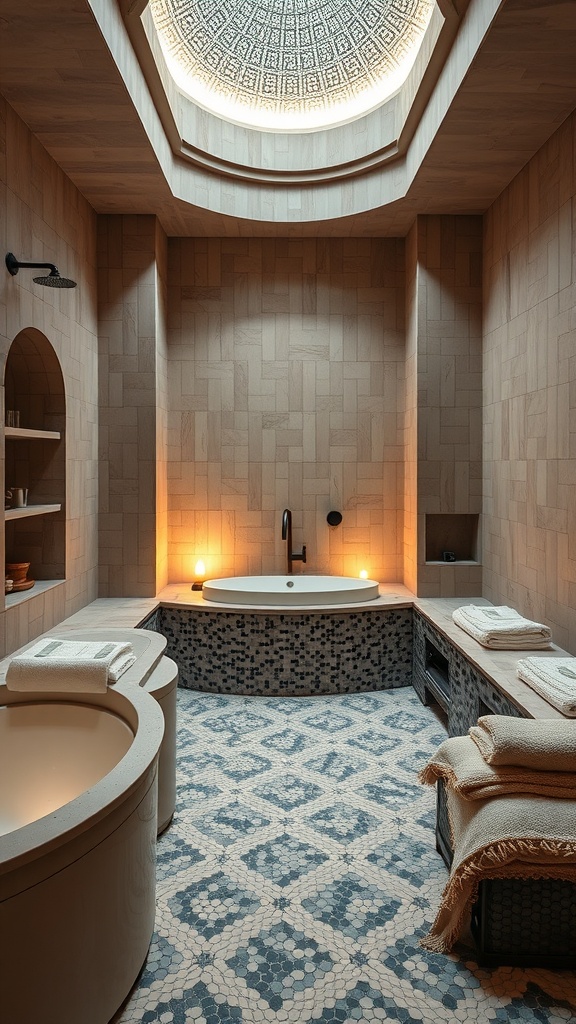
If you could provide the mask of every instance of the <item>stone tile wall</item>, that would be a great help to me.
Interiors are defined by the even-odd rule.
[[[39,333],[50,343],[60,363],[66,396],[65,441],[66,451],[64,516],[66,581],[51,591],[30,591],[25,601],[9,600],[4,611],[4,598],[0,598],[0,654],[7,654],[28,642],[97,597],[97,429],[98,411],[97,378],[96,268],[96,219],[92,209],[5,101],[0,97],[0,232],[3,254],[11,250],[22,261],[54,262],[62,274],[77,281],[76,289],[49,289],[33,283],[33,270],[22,270],[12,278],[5,269],[0,278],[0,356],[4,381],[6,361],[12,341],[22,332]],[[1,482],[4,488],[4,447],[2,443]],[[0,556],[4,562],[4,536],[1,530]],[[44,550],[45,565],[49,563],[50,553]],[[2,387],[2,424],[5,398]]]
[[[406,244],[407,312],[406,417],[405,432],[406,486],[404,495],[406,551],[406,584],[420,596],[472,596],[481,593],[482,573],[478,557],[453,564],[438,564],[437,560],[426,561],[426,515],[478,515],[481,510],[482,491],[481,442],[482,366],[481,343],[481,275],[482,223],[480,217],[452,216],[419,216]]]
[[[575,161],[576,117],[571,116],[501,195],[485,217],[484,270],[484,596],[498,604],[511,604],[526,616],[550,625],[556,644],[576,655],[576,289],[574,253],[576,236],[574,218],[576,187]]]
[[[403,401],[404,359],[404,276],[402,239],[169,239],[169,340],[170,412],[169,455],[169,579],[174,582],[191,579],[196,559],[203,558],[208,576],[219,576],[284,572],[285,552],[281,537],[281,517],[284,507],[292,508],[295,550],[306,544],[308,552],[307,570],[355,576],[362,569],[383,582],[402,579]],[[325,515],[334,508],[344,516],[341,527],[329,528]]]
[[[154,596],[167,581],[166,545],[167,537],[166,445],[167,406],[166,307],[166,239],[153,216],[103,216],[98,218],[98,250],[99,382],[100,402],[99,459],[100,596]]]

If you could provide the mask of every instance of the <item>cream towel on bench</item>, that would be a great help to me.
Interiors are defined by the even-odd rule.
[[[7,689],[19,691],[60,691],[79,692],[83,691],[104,692],[109,682],[114,682],[137,660],[131,643],[71,641],[48,637],[40,641],[21,655],[15,656],[9,664],[6,675]]]
[[[543,771],[511,765],[494,766],[487,763],[471,736],[459,736],[445,740],[425,768],[421,770],[418,777],[422,783],[433,785],[440,777],[450,789],[466,800],[473,801],[515,794],[529,794],[576,800],[576,773],[571,772]]]
[[[471,907],[477,898],[480,881],[490,878],[520,878],[527,879],[558,878],[576,883],[576,800],[556,800],[533,796],[509,796],[494,800],[465,800],[448,788],[446,796],[454,857],[448,882],[443,892],[440,907],[429,934],[420,942],[423,947],[441,953],[449,952],[469,919]]]
[[[553,719],[528,719],[497,715],[487,715],[479,718],[477,725],[469,728],[469,734],[478,747],[485,761],[492,766],[513,766],[548,772],[576,772],[576,722],[560,721]]]
[[[454,610],[452,616],[454,622],[482,645],[488,648],[505,650],[510,649],[548,649],[551,645],[551,631],[549,627],[526,619],[513,609],[505,606],[500,607],[465,605]]]
[[[576,658],[546,658],[530,657],[517,662],[517,676],[526,683],[549,703],[570,717],[576,717]]]

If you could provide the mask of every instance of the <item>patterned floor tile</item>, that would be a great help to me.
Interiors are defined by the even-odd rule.
[[[305,749],[316,744],[314,739],[306,735],[291,728],[287,727],[281,731],[267,736],[261,740],[261,746],[271,751],[277,751],[287,755],[291,755],[298,754]]]
[[[379,819],[363,810],[344,803],[338,803],[318,811],[305,819],[305,823],[314,830],[340,843],[347,843],[363,837],[370,831],[378,827]]]
[[[271,779],[262,785],[254,787],[252,792],[261,799],[267,801],[284,810],[289,811],[318,799],[324,792],[322,788],[314,783],[304,782],[293,774],[285,774],[278,778]]]
[[[239,947],[235,954],[227,963],[239,977],[243,978],[250,989],[254,989],[269,1005],[271,1009],[280,1010],[285,1002],[293,1001],[297,993],[314,987],[317,981],[333,970],[335,965],[327,950],[323,949],[313,938],[295,929],[286,922],[281,922],[250,937],[248,945]]]
[[[370,729],[358,733],[353,737],[346,740],[348,744],[361,750],[367,751],[376,756],[379,756],[390,751],[402,744],[402,737],[384,732],[380,729]]]
[[[302,905],[314,918],[328,924],[348,937],[356,939],[360,936],[364,936],[378,927],[386,925],[394,916],[401,905],[400,901],[373,883],[368,882],[354,874],[346,874],[344,877],[311,893],[309,897],[302,900]]]
[[[285,887],[291,882],[303,876],[311,869],[321,864],[329,858],[319,850],[285,833],[284,833],[266,843],[255,847],[247,853],[241,856],[241,860],[253,871],[257,872],[281,887]]]
[[[256,812],[250,807],[237,801],[226,806],[216,808],[211,812],[194,817],[194,825],[196,829],[225,846],[229,845],[235,842],[241,837],[257,833],[264,827],[270,824],[270,820]]]
[[[359,757],[354,758],[340,751],[332,750],[305,761],[302,766],[310,771],[337,781],[343,781],[359,772],[364,771],[368,766],[368,762]]]
[[[435,792],[418,784],[417,772],[446,737],[431,709],[422,706],[410,687],[393,691],[305,698],[238,697],[178,691],[178,800],[173,822],[157,842],[157,926],[144,971],[113,1024],[350,1024],[395,1020],[407,1024],[565,1024],[576,1019],[576,977],[572,972],[514,968],[483,968],[476,963],[472,941],[467,937],[449,957],[424,951],[418,942],[434,918],[447,871],[435,848]]]
[[[388,778],[381,784],[368,783],[357,790],[358,795],[382,805],[396,809],[405,808],[407,803],[421,799],[422,793],[421,789],[409,783],[396,779]]]
[[[168,902],[173,914],[181,921],[191,926],[205,939],[210,939],[228,925],[252,913],[261,905],[254,893],[244,889],[220,871],[191,884],[173,895]]]

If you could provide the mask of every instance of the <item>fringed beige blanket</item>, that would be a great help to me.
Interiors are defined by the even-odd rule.
[[[448,738],[441,744],[433,758],[419,774],[421,783],[433,785],[440,777],[449,788],[466,800],[477,801],[489,798],[524,794],[553,797],[568,800],[576,799],[576,773],[569,772],[542,771],[510,765],[495,766],[487,763],[473,739],[469,736]]]
[[[487,763],[494,766],[514,766],[549,772],[576,772],[576,722],[550,719],[527,719],[496,715],[487,715],[479,718],[477,725],[470,728],[469,733]]]
[[[449,952],[468,922],[471,908],[477,897],[479,883],[486,878],[522,878],[526,879],[555,878],[576,882],[576,802],[572,800],[553,800],[536,797],[503,797],[497,800],[467,801],[448,789],[447,802],[454,854],[450,877],[444,891],[436,919],[428,935],[420,942],[424,948],[441,953]]]

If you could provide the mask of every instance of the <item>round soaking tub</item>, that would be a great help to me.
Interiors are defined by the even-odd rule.
[[[376,581],[336,576],[254,576],[236,577],[208,580],[203,584],[202,593],[204,599],[215,603],[286,606],[339,605],[369,601],[379,597],[379,585]]]
[[[107,1024],[127,996],[143,964],[153,932],[155,908],[155,851],[157,812],[157,762],[164,726],[162,711],[152,696],[136,688],[130,695],[109,689],[104,693],[21,693],[0,686],[0,815],[4,834],[0,836],[0,932],[4,937],[2,960],[2,1010],[10,1024]]]

